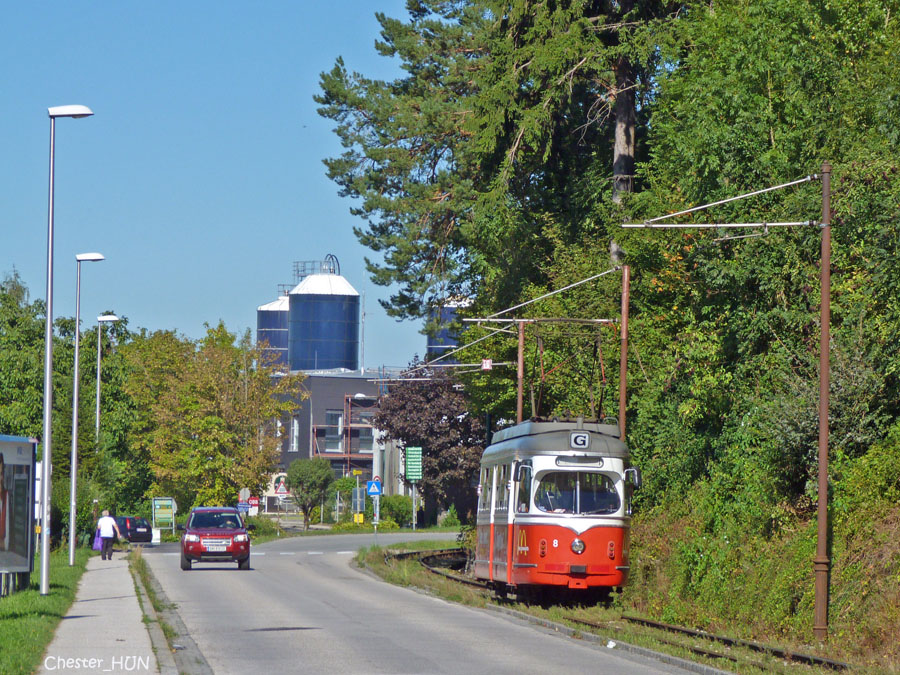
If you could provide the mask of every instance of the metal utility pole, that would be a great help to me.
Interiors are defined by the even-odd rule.
[[[628,322],[630,297],[630,266],[623,264],[622,295],[621,303],[620,358],[619,389],[619,403],[618,414],[620,429],[620,437],[624,442],[626,434],[626,405],[627,381]]]
[[[525,323],[521,321],[518,325],[518,345],[517,368],[517,423],[523,422],[523,402],[524,380],[524,340]]]
[[[830,293],[831,237],[830,233],[831,217],[831,165],[826,161],[822,166],[822,200],[820,282],[820,338],[818,462],[817,551],[814,561],[815,584],[814,636],[821,641],[827,640],[828,624],[829,580],[830,560],[828,554],[828,471],[830,356]]]
[[[813,175],[787,183],[763,189],[648,220],[641,223],[624,224],[623,227],[666,228],[763,228],[817,225],[822,229],[820,263],[820,329],[818,466],[817,549],[814,561],[815,582],[814,635],[820,641],[827,639],[828,623],[829,581],[830,559],[828,553],[828,472],[830,357],[830,306],[831,284],[830,276],[831,254],[831,164],[823,162],[820,175]],[[720,205],[797,185],[817,179],[822,181],[822,217],[820,222],[810,221],[801,221],[770,223],[660,223],[666,220]]]

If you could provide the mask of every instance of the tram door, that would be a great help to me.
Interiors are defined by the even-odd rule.
[[[493,579],[499,581],[508,581],[510,567],[510,539],[512,524],[510,517],[510,503],[511,469],[509,464],[503,464],[495,467],[496,475],[493,519],[494,527],[493,554],[492,558],[493,568]]]
[[[514,483],[515,493],[512,506],[514,510],[514,524],[511,534],[513,545],[511,549],[511,570],[510,582],[514,584],[521,583],[527,575],[527,571],[530,566],[531,540],[535,532],[524,525],[523,520],[531,510],[533,469],[531,459],[514,464]]]
[[[475,573],[478,578],[490,579],[492,570],[491,557],[493,546],[493,525],[494,467],[482,467],[481,472],[476,529],[477,540],[476,545]]]

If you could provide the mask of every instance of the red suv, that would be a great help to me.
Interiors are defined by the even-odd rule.
[[[181,539],[181,570],[190,570],[193,562],[237,562],[239,570],[250,570],[250,542],[248,532],[237,509],[229,507],[197,507],[190,512],[186,526],[178,526],[184,530]]]

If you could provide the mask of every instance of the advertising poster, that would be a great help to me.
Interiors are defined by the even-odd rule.
[[[31,572],[33,567],[34,497],[35,441],[25,438],[0,435],[0,572],[7,573]]]
[[[152,500],[152,511],[153,527],[164,529],[175,529],[175,514],[177,509],[174,498],[169,497],[154,497]]]

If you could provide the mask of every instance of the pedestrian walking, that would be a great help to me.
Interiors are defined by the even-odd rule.
[[[102,542],[101,553],[101,559],[106,560],[112,560],[112,549],[115,538],[121,538],[122,536],[115,519],[109,515],[109,511],[104,509],[102,512],[102,517],[98,520],[97,525]]]

